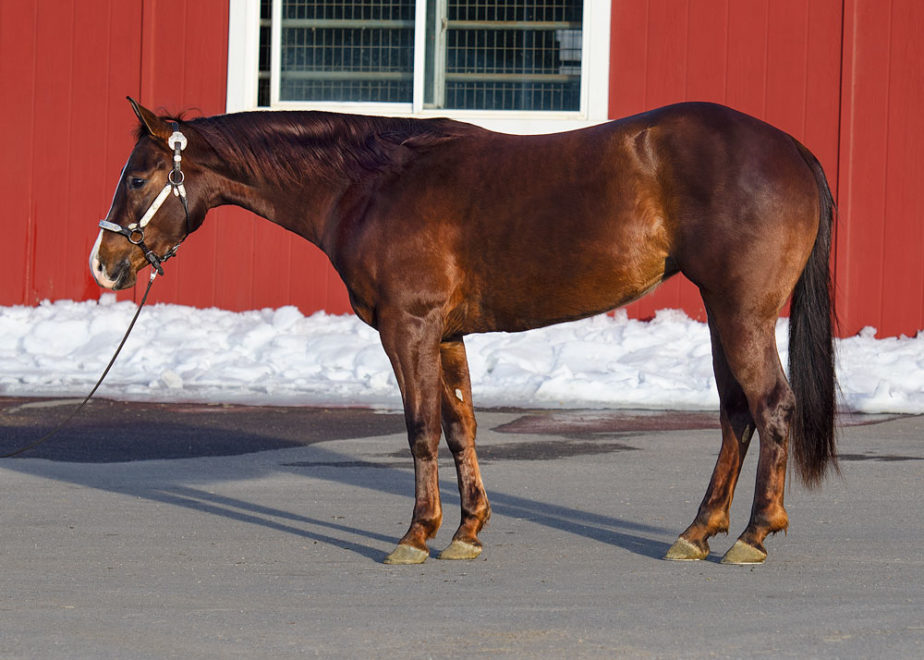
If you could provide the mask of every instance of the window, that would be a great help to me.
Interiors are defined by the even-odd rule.
[[[273,13],[269,20],[262,18],[261,23],[269,23],[270,29],[261,33],[261,50],[279,54],[263,64],[260,74],[264,83],[259,105],[268,106],[281,102],[412,103],[413,86],[416,6],[414,0],[264,0],[261,13],[265,16],[269,7]]]
[[[585,123],[606,119],[608,58],[609,0],[240,0],[231,2],[228,111],[258,107],[277,108],[307,107],[381,114],[448,115],[473,120],[517,120],[521,129],[552,130],[568,128],[560,123]]]

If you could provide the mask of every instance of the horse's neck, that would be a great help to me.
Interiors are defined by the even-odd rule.
[[[343,215],[363,206],[364,197],[374,187],[376,179],[384,180],[400,171],[414,155],[449,136],[481,130],[452,123],[410,123],[406,121],[322,113],[282,113],[278,115],[262,113],[243,113],[205,120],[201,125],[216,154],[210,165],[215,171],[222,199],[218,203],[240,205],[304,237],[324,249],[323,237],[334,235]]]
[[[315,188],[309,185],[280,187],[262,182],[254,184],[244,183],[219,174],[216,188],[218,194],[210,206],[233,205],[239,206],[288,230],[296,233],[320,247],[321,238],[325,232],[324,222],[329,216],[337,195],[337,190],[326,186]]]
[[[215,193],[209,207],[231,204],[244,208],[293,232],[322,247],[322,238],[328,229],[327,225],[335,215],[332,211],[337,201],[350,186],[356,182],[332,169],[312,174],[308,172],[299,180],[268,174],[257,177],[247,177],[219,160],[209,166],[209,185]],[[332,143],[329,150],[334,151],[339,146]]]

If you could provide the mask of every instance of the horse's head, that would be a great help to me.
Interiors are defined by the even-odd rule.
[[[115,191],[109,212],[100,225],[101,229],[90,256],[91,273],[100,286],[117,290],[134,286],[137,271],[148,265],[162,273],[160,262],[173,256],[178,246],[192,230],[200,225],[206,210],[202,204],[196,204],[191,196],[187,197],[186,188],[195,189],[185,177],[196,169],[182,154],[188,143],[178,122],[163,119],[128,98],[141,123],[139,138],[124,167]]]

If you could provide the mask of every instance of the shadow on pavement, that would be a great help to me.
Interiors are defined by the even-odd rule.
[[[282,471],[411,498],[413,493],[412,463],[402,441],[391,451],[367,462],[316,445],[322,441],[404,434],[404,415],[379,413],[368,409],[280,408],[119,402],[96,400],[59,435],[19,458],[0,460],[0,467],[203,512],[349,549],[376,562],[385,556],[380,548],[338,538],[337,533],[391,545],[395,537],[208,492],[191,484],[213,480],[209,474],[177,477],[167,464],[153,466],[144,480],[110,478],[111,472],[100,472],[99,464],[234,456],[299,447],[308,448],[309,460],[269,465],[262,461],[236,463],[232,479],[255,478]],[[500,492],[489,487],[489,497],[496,514],[518,518],[651,557],[661,557],[672,534],[665,529]],[[34,440],[67,416],[75,402],[13,399],[0,399],[0,452],[7,452]],[[565,456],[632,450],[629,446],[613,441],[620,433],[589,432],[582,427],[574,433],[581,438],[596,437],[596,441],[542,439],[537,441],[481,448],[485,461],[524,460],[551,460]],[[450,465],[443,465],[444,482],[450,485],[440,491],[447,513],[460,506]],[[501,431],[570,436],[568,429],[537,425],[534,414],[523,428],[497,429]],[[79,464],[98,464],[95,468],[80,469]],[[365,505],[358,496],[354,505]]]

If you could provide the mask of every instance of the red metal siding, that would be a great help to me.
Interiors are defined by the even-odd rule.
[[[137,89],[138,48],[120,37],[127,32],[140,31],[140,5],[112,0],[89,3],[5,2],[0,5],[0,87],[5,91],[0,123],[4,128],[4,155],[0,180],[0,197],[5,201],[1,222],[8,254],[0,263],[0,304],[34,303],[43,298],[86,298],[97,294],[87,272],[86,258],[95,238],[93,219],[101,216],[111,196],[111,184],[126,156],[125,145],[131,125],[122,108],[116,100],[125,89]]]
[[[924,124],[921,120],[921,109],[924,105],[924,4],[917,0],[848,0],[845,4],[843,114],[843,131],[840,168],[843,191],[837,245],[837,282],[843,331],[850,335],[867,325],[878,327],[880,335],[912,334],[924,326],[924,217],[920,209],[921,186],[924,179]]]
[[[132,146],[135,119],[124,97],[130,95],[154,108],[170,112],[186,111],[189,115],[222,113],[225,105],[227,69],[228,0],[86,0],[55,3],[25,0],[0,3],[0,79],[5,99],[17,99],[0,107],[2,125],[17,128],[6,132],[5,152],[17,156],[4,159],[0,176],[0,196],[7,201],[0,220],[10,256],[0,262],[0,304],[34,304],[43,299],[83,299],[99,297],[101,291],[89,276],[86,260],[97,232],[95,222],[107,212],[116,180]],[[224,208],[215,210],[152,291],[151,300],[238,310],[297,303],[306,312],[322,309],[338,314],[349,310],[345,289],[320,251],[304,241],[240,209]],[[119,294],[121,298],[137,295],[137,291]]]
[[[2,107],[2,126],[15,126],[16,130],[6,131],[4,149],[8,155],[0,166],[0,197],[3,201],[2,227],[6,248],[4,258],[0,260],[0,304],[23,303],[33,283],[32,256],[34,252],[34,228],[32,218],[31,183],[33,179],[33,146],[31,138],[34,130],[33,103],[35,88],[34,64],[35,56],[35,39],[21,39],[22,34],[36,34],[36,8],[28,3],[0,3],[0,89],[6,90]],[[9,57],[6,48],[16,46],[16,57]],[[10,102],[11,97],[23,102]]]
[[[610,87],[610,116],[620,117],[678,101],[703,100],[723,103],[759,117],[787,131],[806,143],[819,157],[827,171],[833,188],[837,186],[839,75],[841,51],[841,0],[806,2],[802,0],[614,0],[612,16]],[[646,318],[662,307],[680,308],[699,320],[706,318],[697,289],[682,277],[674,277],[650,296],[629,307],[631,315]]]
[[[293,304],[308,312],[323,309],[333,313],[344,313],[350,311],[345,288],[331,268],[326,256],[311,244],[241,209],[226,207],[211,212],[202,228],[182,248],[181,257],[169,264],[168,276],[152,291],[153,299],[203,307],[215,306],[236,311]],[[141,102],[176,112],[194,105],[193,114],[211,115],[223,112],[226,98],[228,4],[222,0],[207,2],[188,0],[147,0],[144,4],[144,29],[142,37],[142,57]]]
[[[680,100],[711,100],[726,103],[770,121],[804,141],[819,156],[838,195],[840,210],[836,247],[838,299],[845,334],[875,324],[884,336],[924,329],[924,225],[916,201],[918,182],[923,181],[924,125],[918,119],[924,93],[924,2],[904,0],[613,0],[610,111],[615,118]],[[135,120],[123,97],[129,94],[157,110],[221,113],[226,100],[228,0],[86,0],[54,3],[37,0],[0,1],[0,85],[6,102],[0,106],[6,157],[0,161],[0,224],[7,248],[0,266],[0,304],[34,304],[45,298],[95,299],[100,292],[87,273],[86,258],[96,234],[95,221],[107,211],[115,181],[132,145]],[[301,239],[239,209],[216,209],[153,290],[156,300],[237,310],[296,303],[305,312],[323,309],[338,314],[349,310],[344,288],[322,253]],[[696,318],[704,318],[696,290],[679,276],[629,309],[634,316],[647,317],[662,307],[681,307]]]

